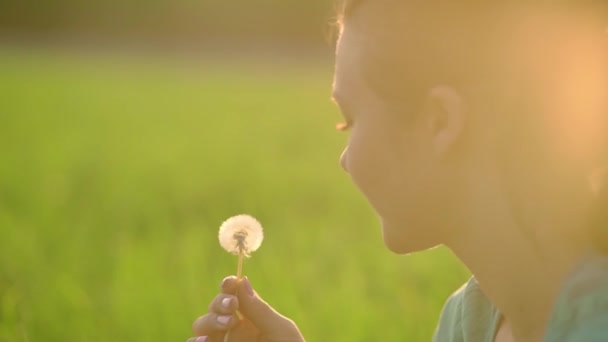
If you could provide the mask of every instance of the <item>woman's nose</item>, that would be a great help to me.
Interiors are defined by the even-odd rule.
[[[340,157],[340,164],[344,171],[348,173],[349,172],[347,166],[348,151],[348,147],[346,147],[343,151]]]

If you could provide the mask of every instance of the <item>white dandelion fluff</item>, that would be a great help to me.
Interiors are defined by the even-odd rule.
[[[257,250],[260,246],[263,240],[263,228],[259,221],[253,217],[248,215],[237,215],[230,218],[223,222],[219,230],[219,241],[221,246],[227,251],[235,255],[250,257],[251,253]]]

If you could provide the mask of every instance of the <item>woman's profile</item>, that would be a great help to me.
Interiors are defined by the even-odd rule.
[[[608,341],[608,183],[608,177],[603,170],[608,161],[608,7],[607,1],[562,0],[492,1],[401,0],[346,0],[339,21],[340,34],[336,47],[333,97],[346,119],[339,129],[349,131],[349,142],[341,157],[342,166],[379,216],[385,245],[396,254],[409,254],[444,244],[452,250],[474,276],[447,300],[435,332],[436,342],[493,341]],[[221,342],[226,331],[231,329],[230,341],[304,341],[294,321],[282,316],[256,294],[247,278],[238,287],[234,276],[223,280],[220,294],[210,303],[209,312],[194,321],[194,341]],[[245,316],[241,322],[234,315],[237,309]]]

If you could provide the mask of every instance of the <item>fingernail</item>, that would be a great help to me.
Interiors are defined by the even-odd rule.
[[[254,294],[252,287],[247,277],[244,277],[243,281],[245,289],[249,296],[253,296]]]
[[[221,289],[223,289],[228,281],[230,279],[231,279],[232,276],[227,276],[229,277],[225,277],[222,281],[221,285]]]
[[[225,308],[229,308],[232,300],[231,298],[224,298],[223,300],[222,298],[221,305]]]
[[[206,342],[208,338],[207,336],[202,336],[198,337],[195,341],[196,342]]]
[[[231,318],[231,316],[218,316],[216,321],[222,325],[227,325]]]

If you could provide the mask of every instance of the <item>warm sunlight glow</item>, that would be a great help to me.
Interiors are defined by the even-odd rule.
[[[602,147],[608,121],[607,99],[608,93],[608,75],[607,60],[608,38],[604,29],[582,19],[573,23],[571,18],[561,18],[557,17],[543,18],[537,17],[523,24],[519,33],[524,35],[525,44],[523,54],[525,63],[533,69],[526,70],[529,74],[528,79],[540,85],[542,110],[545,114],[545,121],[550,129],[549,133],[555,145],[563,155],[576,162],[589,162],[596,159]],[[552,31],[545,28],[551,27]]]
[[[552,97],[545,100],[551,107],[548,112],[551,116],[560,147],[570,156],[576,159],[588,160],[600,152],[602,136],[604,135],[608,113],[606,109],[606,97],[608,93],[606,82],[608,75],[604,50],[607,48],[608,42],[601,42],[578,39],[574,39],[567,44],[561,47],[556,56],[555,55],[558,79],[548,88],[552,94],[546,94]]]

